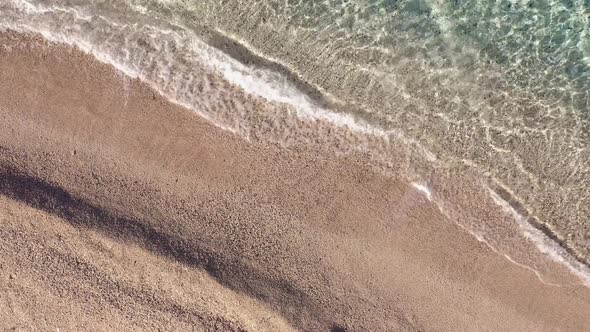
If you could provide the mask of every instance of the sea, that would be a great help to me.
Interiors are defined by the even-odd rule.
[[[323,146],[341,155],[361,155],[376,169],[408,181],[409,187],[482,243],[513,262],[535,272],[542,282],[554,283],[550,265],[557,262],[590,287],[590,0],[323,0],[0,0],[0,29],[37,34],[52,42],[70,44],[117,68],[125,79],[139,79],[172,101],[198,113],[213,124],[250,141],[262,141],[280,145],[287,149],[309,144]]]

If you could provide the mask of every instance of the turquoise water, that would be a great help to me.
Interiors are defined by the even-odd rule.
[[[590,153],[588,149],[590,98],[590,1],[404,1],[382,0],[273,1],[237,0],[232,1],[184,0],[7,0],[0,3],[0,27],[38,33],[50,40],[73,44],[131,76],[138,77],[170,99],[193,110],[219,126],[251,140],[266,140],[289,146],[300,144],[326,144],[345,154],[360,151],[368,154],[372,163],[416,183],[431,183],[431,199],[454,214],[467,229],[494,246],[503,247],[502,239],[495,237],[495,228],[508,226],[488,224],[475,209],[480,202],[493,200],[514,207],[517,217],[540,229],[576,263],[590,263]],[[465,179],[466,186],[478,187],[481,198],[463,202],[436,186],[451,185],[446,179]]]
[[[545,1],[515,2],[501,2],[491,5],[479,5],[474,1],[463,2],[448,13],[450,19],[456,22],[453,32],[458,38],[470,43],[485,53],[486,57],[505,68],[511,83],[532,90],[541,97],[550,94],[557,98],[567,98],[572,108],[584,111],[588,105],[589,69],[590,58],[589,5],[587,1],[572,1],[550,2]]]

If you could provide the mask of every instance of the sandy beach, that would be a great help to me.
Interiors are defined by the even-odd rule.
[[[22,331],[38,330],[253,331],[590,331],[590,289],[555,263],[555,277],[550,282],[485,245],[447,217],[425,195],[405,181],[377,171],[360,155],[337,155],[320,146],[304,145],[288,148],[262,141],[249,141],[212,125],[194,112],[170,102],[142,82],[127,76],[68,45],[50,44],[40,37],[9,32],[0,34],[0,329]]]

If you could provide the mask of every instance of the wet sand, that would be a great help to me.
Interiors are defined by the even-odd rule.
[[[532,271],[508,261],[446,218],[425,196],[404,181],[379,173],[359,156],[338,157],[320,147],[306,146],[288,149],[256,141],[249,142],[211,125],[192,112],[168,102],[150,88],[66,45],[47,45],[42,39],[13,33],[0,34],[0,254],[0,326],[7,329],[76,330],[257,330],[353,331],[562,330],[575,331],[590,330],[590,290],[573,276],[564,276],[558,285],[546,284]]]

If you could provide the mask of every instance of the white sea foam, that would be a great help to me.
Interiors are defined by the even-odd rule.
[[[516,221],[527,239],[534,243],[537,248],[548,257],[554,261],[564,265],[588,287],[590,287],[590,268],[572,258],[560,245],[556,243],[526,221],[526,218],[516,211],[511,205],[492,190],[488,188],[489,193],[495,203],[499,206]]]
[[[172,82],[171,78],[176,78],[181,74],[171,68],[177,66],[165,51],[158,54],[147,54],[126,44],[128,36],[98,36],[96,31],[85,32],[80,27],[81,23],[110,25],[103,30],[111,29],[120,34],[122,29],[129,28],[129,34],[141,33],[134,27],[115,22],[99,10],[92,16],[92,9],[68,7],[55,5],[45,5],[43,1],[29,0],[10,0],[9,5],[14,15],[13,20],[1,22],[0,26],[26,32],[40,33],[48,40],[77,46],[85,52],[92,54],[100,61],[110,64],[127,75],[140,78],[172,101],[194,110],[207,119],[222,128],[238,133],[238,128],[218,120],[228,114],[211,114],[196,106],[195,102],[202,102],[193,94],[182,94],[178,92],[180,86],[186,87],[189,82],[184,79],[180,82]],[[274,71],[254,66],[245,65],[221,51],[208,45],[199,39],[194,32],[175,23],[174,27],[182,29],[180,31],[143,24],[143,29],[150,29],[151,33],[146,37],[157,43],[159,39],[170,40],[177,45],[191,45],[183,50],[187,53],[182,60],[189,60],[220,74],[229,82],[239,87],[248,94],[263,98],[271,102],[285,104],[295,110],[297,116],[304,120],[321,120],[340,128],[345,128],[354,132],[375,137],[388,141],[392,139],[415,147],[420,154],[430,162],[436,161],[437,157],[417,141],[394,129],[385,130],[367,123],[350,114],[338,112],[318,106],[283,75]],[[155,82],[138,63],[149,57],[150,63],[156,65],[157,76],[161,82]],[[62,13],[69,13],[73,18],[72,22],[64,21]],[[141,16],[147,11],[142,6],[136,13]],[[116,38],[123,40],[122,44],[112,44]],[[235,122],[244,121],[232,113]],[[180,68],[190,72],[190,67]],[[58,22],[52,21],[51,13],[55,18]],[[158,45],[162,50],[166,45]]]
[[[432,192],[428,185],[426,184],[419,183],[413,182],[412,185],[417,190],[423,194],[424,194],[426,198],[430,201],[432,201]]]

